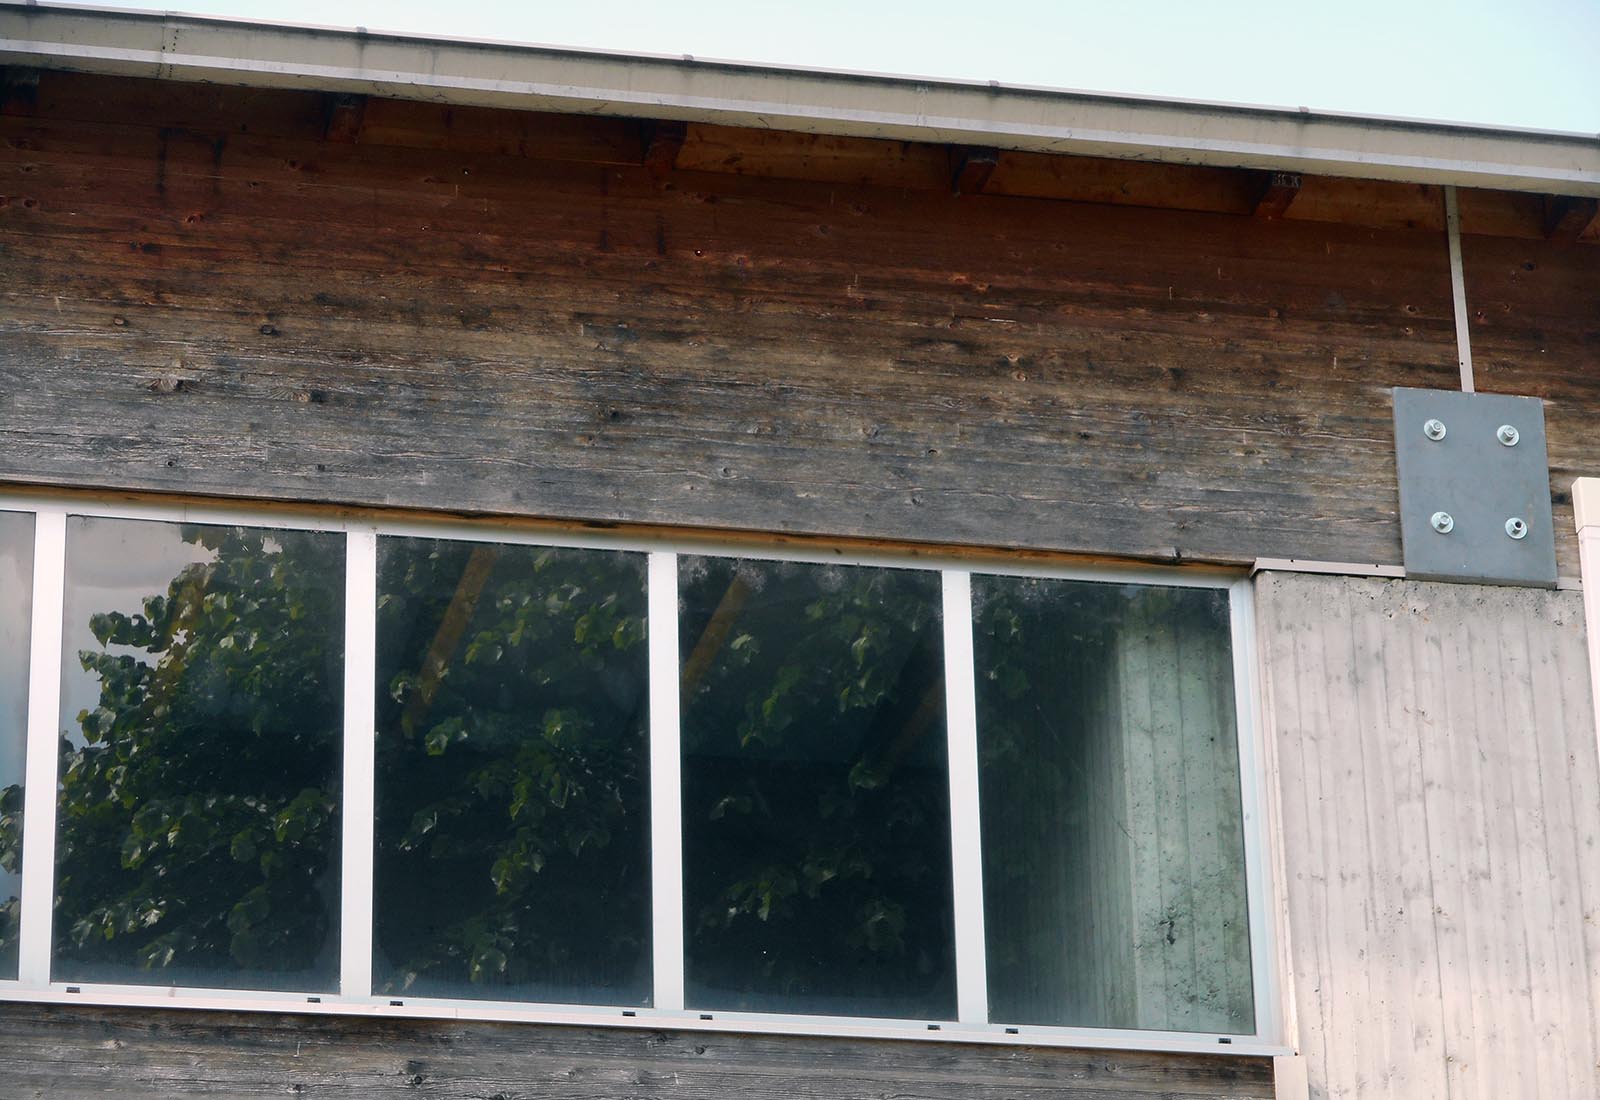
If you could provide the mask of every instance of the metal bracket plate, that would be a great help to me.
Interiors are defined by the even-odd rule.
[[[1393,400],[1404,562],[1407,575],[1420,579],[1547,587],[1557,584],[1552,509],[1542,400],[1536,398],[1444,391],[1395,388]]]

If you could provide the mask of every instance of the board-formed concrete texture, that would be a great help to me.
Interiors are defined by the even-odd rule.
[[[1281,836],[1291,1013],[1313,1100],[1592,1098],[1600,1088],[1600,760],[1596,750],[1582,600],[1575,591],[1264,573],[1256,581],[1263,717],[1282,800]]]

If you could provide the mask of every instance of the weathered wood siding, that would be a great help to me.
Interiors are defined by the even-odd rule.
[[[922,1098],[926,1100],[1122,1100],[1143,1095],[1178,1100],[1248,1100],[1273,1096],[1269,1059],[1054,1050],[1041,1048],[747,1036],[504,1024],[211,1013],[158,1009],[108,1009],[0,1004],[0,1094],[16,1100],[74,1100],[113,1096],[121,1100],[170,1100],[175,1096],[227,1098],[302,1096],[364,1100],[405,1096],[428,1100],[700,1100]]]
[[[1600,287],[1600,248],[1585,244],[1470,236],[1463,238],[1463,258],[1477,385],[1482,391],[1535,396],[1545,400],[1552,492],[1556,507],[1559,573],[1575,579],[1579,572],[1571,502],[1572,480],[1600,473]]]
[[[1257,588],[1267,727],[1279,760],[1293,993],[1313,1097],[1341,1100],[1388,1097],[1587,1098],[1600,1093],[1600,786],[1581,601],[1577,593],[1264,574]]]
[[[1263,556],[1398,562],[1388,387],[1456,384],[1447,256],[1440,232],[926,190],[642,167],[641,124],[370,104],[356,142],[331,140],[325,101],[312,95],[47,74],[0,128],[0,480],[169,491],[1233,561]],[[1545,394],[1559,470],[1600,466],[1600,446],[1576,410],[1600,404],[1600,372],[1582,369],[1595,344],[1600,290],[1600,248],[1517,240],[1470,247],[1469,291],[1485,303],[1486,387]],[[1576,572],[1568,525],[1558,518],[1562,573]]]

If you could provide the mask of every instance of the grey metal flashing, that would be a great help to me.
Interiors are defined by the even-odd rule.
[[[0,2],[0,64],[251,86],[326,90],[471,105],[696,121],[771,129],[1214,166],[1237,167],[1600,197],[1600,137],[1021,87],[494,43],[75,6]]]

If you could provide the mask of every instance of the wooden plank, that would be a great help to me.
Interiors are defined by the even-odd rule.
[[[131,127],[169,127],[314,139],[320,137],[324,123],[323,102],[320,93],[104,76],[48,70],[41,73],[36,116],[49,119],[114,121]]]
[[[1154,163],[1003,151],[986,189],[995,194],[1084,202],[1247,215],[1254,211],[1259,174],[1231,169],[1200,168]]]
[[[1302,183],[1293,205],[1285,213],[1286,219],[1320,222],[1340,222],[1397,230],[1420,230],[1442,232],[1444,227],[1442,190],[1435,186],[1368,180],[1354,180],[1315,176],[1302,176]]]
[[[409,1092],[439,1100],[500,1098],[580,1100],[667,1097],[710,1100],[916,1096],[926,1098],[1124,1100],[1158,1096],[1172,1100],[1242,1100],[1272,1097],[1270,1059],[724,1034],[306,1015],[199,1013],[173,1009],[110,1009],[0,1004],[6,1042],[0,1045],[0,1075],[9,1097],[66,1100],[114,1095],[123,1100],[168,1100],[175,1096],[231,1098],[325,1094],[362,1100]]]
[[[1257,583],[1268,734],[1279,748],[1293,982],[1312,1095],[1352,1100],[1403,1095],[1512,1096],[1596,1094],[1596,983],[1600,978],[1592,902],[1600,882],[1600,800],[1586,795],[1598,781],[1580,602],[1577,593],[1288,574],[1262,574]],[[1551,791],[1552,780],[1585,792]]]
[[[595,164],[636,166],[639,162],[641,136],[646,124],[631,119],[566,115],[487,108],[466,108],[426,102],[371,98],[363,131],[363,144],[416,150],[427,149],[458,154],[516,157]]]
[[[1457,188],[1457,201],[1463,233],[1482,236],[1516,237],[1533,240],[1544,239],[1544,202],[1542,196],[1525,193],[1506,192],[1475,188]]]
[[[1595,370],[1596,348],[1600,346],[1600,315],[1593,306],[1600,298],[1600,252],[1588,245],[1472,236],[1463,237],[1463,265],[1470,309],[1476,386],[1479,391],[1536,396],[1544,400],[1559,574],[1575,578],[1579,573],[1570,490],[1573,479],[1600,470],[1600,437],[1594,430],[1596,408],[1600,406],[1600,371]]]
[[[676,164],[685,171],[720,172],[763,178],[777,178],[943,191],[950,185],[950,154],[944,146],[730,127],[707,124],[691,124]]]
[[[75,121],[6,119],[0,130],[24,155],[0,165],[0,230],[6,265],[0,371],[29,400],[0,436],[0,456],[11,480],[419,508],[440,507],[561,518],[1222,561],[1269,556],[1398,561],[1392,500],[1372,487],[1392,484],[1386,386],[1450,382],[1454,359],[1447,276],[1437,243],[1402,234],[986,196],[965,205],[942,193],[681,171],[662,189],[639,164],[615,168],[491,152],[462,154],[372,145],[373,100],[356,146],[254,131],[227,134]]]

